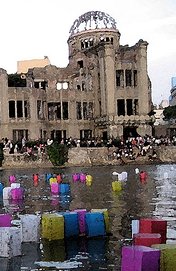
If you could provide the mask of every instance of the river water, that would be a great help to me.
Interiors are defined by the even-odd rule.
[[[48,242],[41,240],[41,243],[26,243],[22,244],[22,256],[9,259],[7,258],[0,258],[0,271],[43,270],[73,270],[96,271],[101,270],[116,271],[120,271],[121,259],[121,249],[123,245],[131,243],[131,221],[135,219],[154,216],[168,220],[167,233],[168,242],[176,242],[176,232],[175,228],[176,212],[176,164],[168,164],[166,165],[146,165],[104,166],[84,168],[75,167],[60,169],[18,169],[4,170],[0,172],[1,181],[7,186],[9,186],[9,176],[15,174],[18,181],[25,190],[25,200],[17,204],[11,204],[1,199],[1,213],[10,213],[14,214],[18,213],[25,214],[43,213],[47,211],[59,211],[72,210],[80,208],[90,210],[107,208],[109,212],[111,235],[103,238],[82,238],[62,241]],[[69,198],[51,197],[49,185],[45,180],[45,173],[62,173],[64,176],[64,181],[69,182],[71,186],[71,194]],[[112,192],[111,182],[117,178],[111,174],[115,171],[119,173],[126,171],[128,175],[127,181],[123,181],[123,188],[121,192]],[[72,183],[72,174],[77,172],[83,172],[93,176],[93,185],[89,187],[80,182]],[[135,172],[135,168],[146,171],[148,175],[146,183],[140,183],[139,176]],[[34,186],[32,176],[35,172],[39,174],[39,182],[38,186]]]

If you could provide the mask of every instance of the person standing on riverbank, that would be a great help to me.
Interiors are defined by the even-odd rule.
[[[4,145],[2,141],[0,141],[0,169],[2,167],[2,163],[4,159],[4,152],[3,151]]]

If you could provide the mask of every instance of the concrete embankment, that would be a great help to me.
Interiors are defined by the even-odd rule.
[[[158,147],[156,150],[157,152],[157,156],[160,161],[166,163],[176,163],[176,146],[160,146],[162,147]]]
[[[115,158],[113,153],[114,153],[115,148],[109,148],[103,147],[95,148],[97,147],[91,148],[73,148],[69,149],[68,156],[68,161],[64,166],[83,166],[106,165],[118,165],[127,163],[136,164],[143,164],[155,162],[158,163],[176,163],[176,146],[163,146],[159,147],[156,147],[157,157],[156,159],[150,159],[150,152],[145,156],[137,156],[135,160],[130,160],[126,158],[120,159]],[[46,155],[33,157],[33,158],[28,157],[22,154],[5,154],[5,158],[3,162],[3,168],[10,168],[14,167],[21,168],[25,167],[28,168],[36,168],[53,167],[52,163],[51,163]]]
[[[135,154],[136,156],[134,160],[130,160],[130,159],[124,157],[121,159],[117,159],[113,154],[115,148],[82,148],[75,148],[69,150],[69,156],[68,165],[73,166],[80,165],[80,166],[84,165],[88,166],[95,165],[109,165],[130,164],[144,164],[149,163],[147,164],[154,163],[176,163],[176,146],[160,146],[155,148],[157,154],[156,158],[152,158],[152,150],[148,152],[145,156],[139,156],[137,150],[135,150]]]

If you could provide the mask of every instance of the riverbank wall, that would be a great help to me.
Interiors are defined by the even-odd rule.
[[[151,155],[149,151],[145,156],[138,156],[137,154],[135,160],[131,160],[126,158],[118,159],[114,156],[114,152],[115,148],[109,148],[103,147],[95,148],[97,147],[91,148],[73,148],[69,149],[68,156],[68,162],[63,165],[67,167],[72,166],[83,166],[110,165],[133,164],[168,163],[176,163],[176,146],[162,146],[160,147],[156,147],[157,158],[151,159]],[[53,167],[52,163],[49,160],[46,154],[38,156],[30,157],[26,156],[26,154],[21,154],[17,153],[15,154],[5,154],[3,163],[2,168],[44,168],[49,168]]]
[[[132,164],[140,164],[161,163],[176,163],[176,146],[159,146],[155,148],[156,154],[157,154],[155,158],[152,157],[152,150],[147,152],[148,153],[144,156],[139,155],[139,151],[137,148],[132,151],[135,153],[135,159],[133,160],[123,157],[119,159],[114,155],[115,147],[108,148],[104,147],[96,148],[73,148],[69,150],[68,159],[69,157],[67,165],[70,166],[84,166],[105,165],[111,165]]]

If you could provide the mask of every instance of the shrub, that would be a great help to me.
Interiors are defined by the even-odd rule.
[[[67,146],[63,144],[59,144],[56,142],[54,142],[54,143],[48,146],[47,147],[47,153],[51,162],[54,166],[59,166],[64,165],[64,163],[68,161],[68,148]]]

